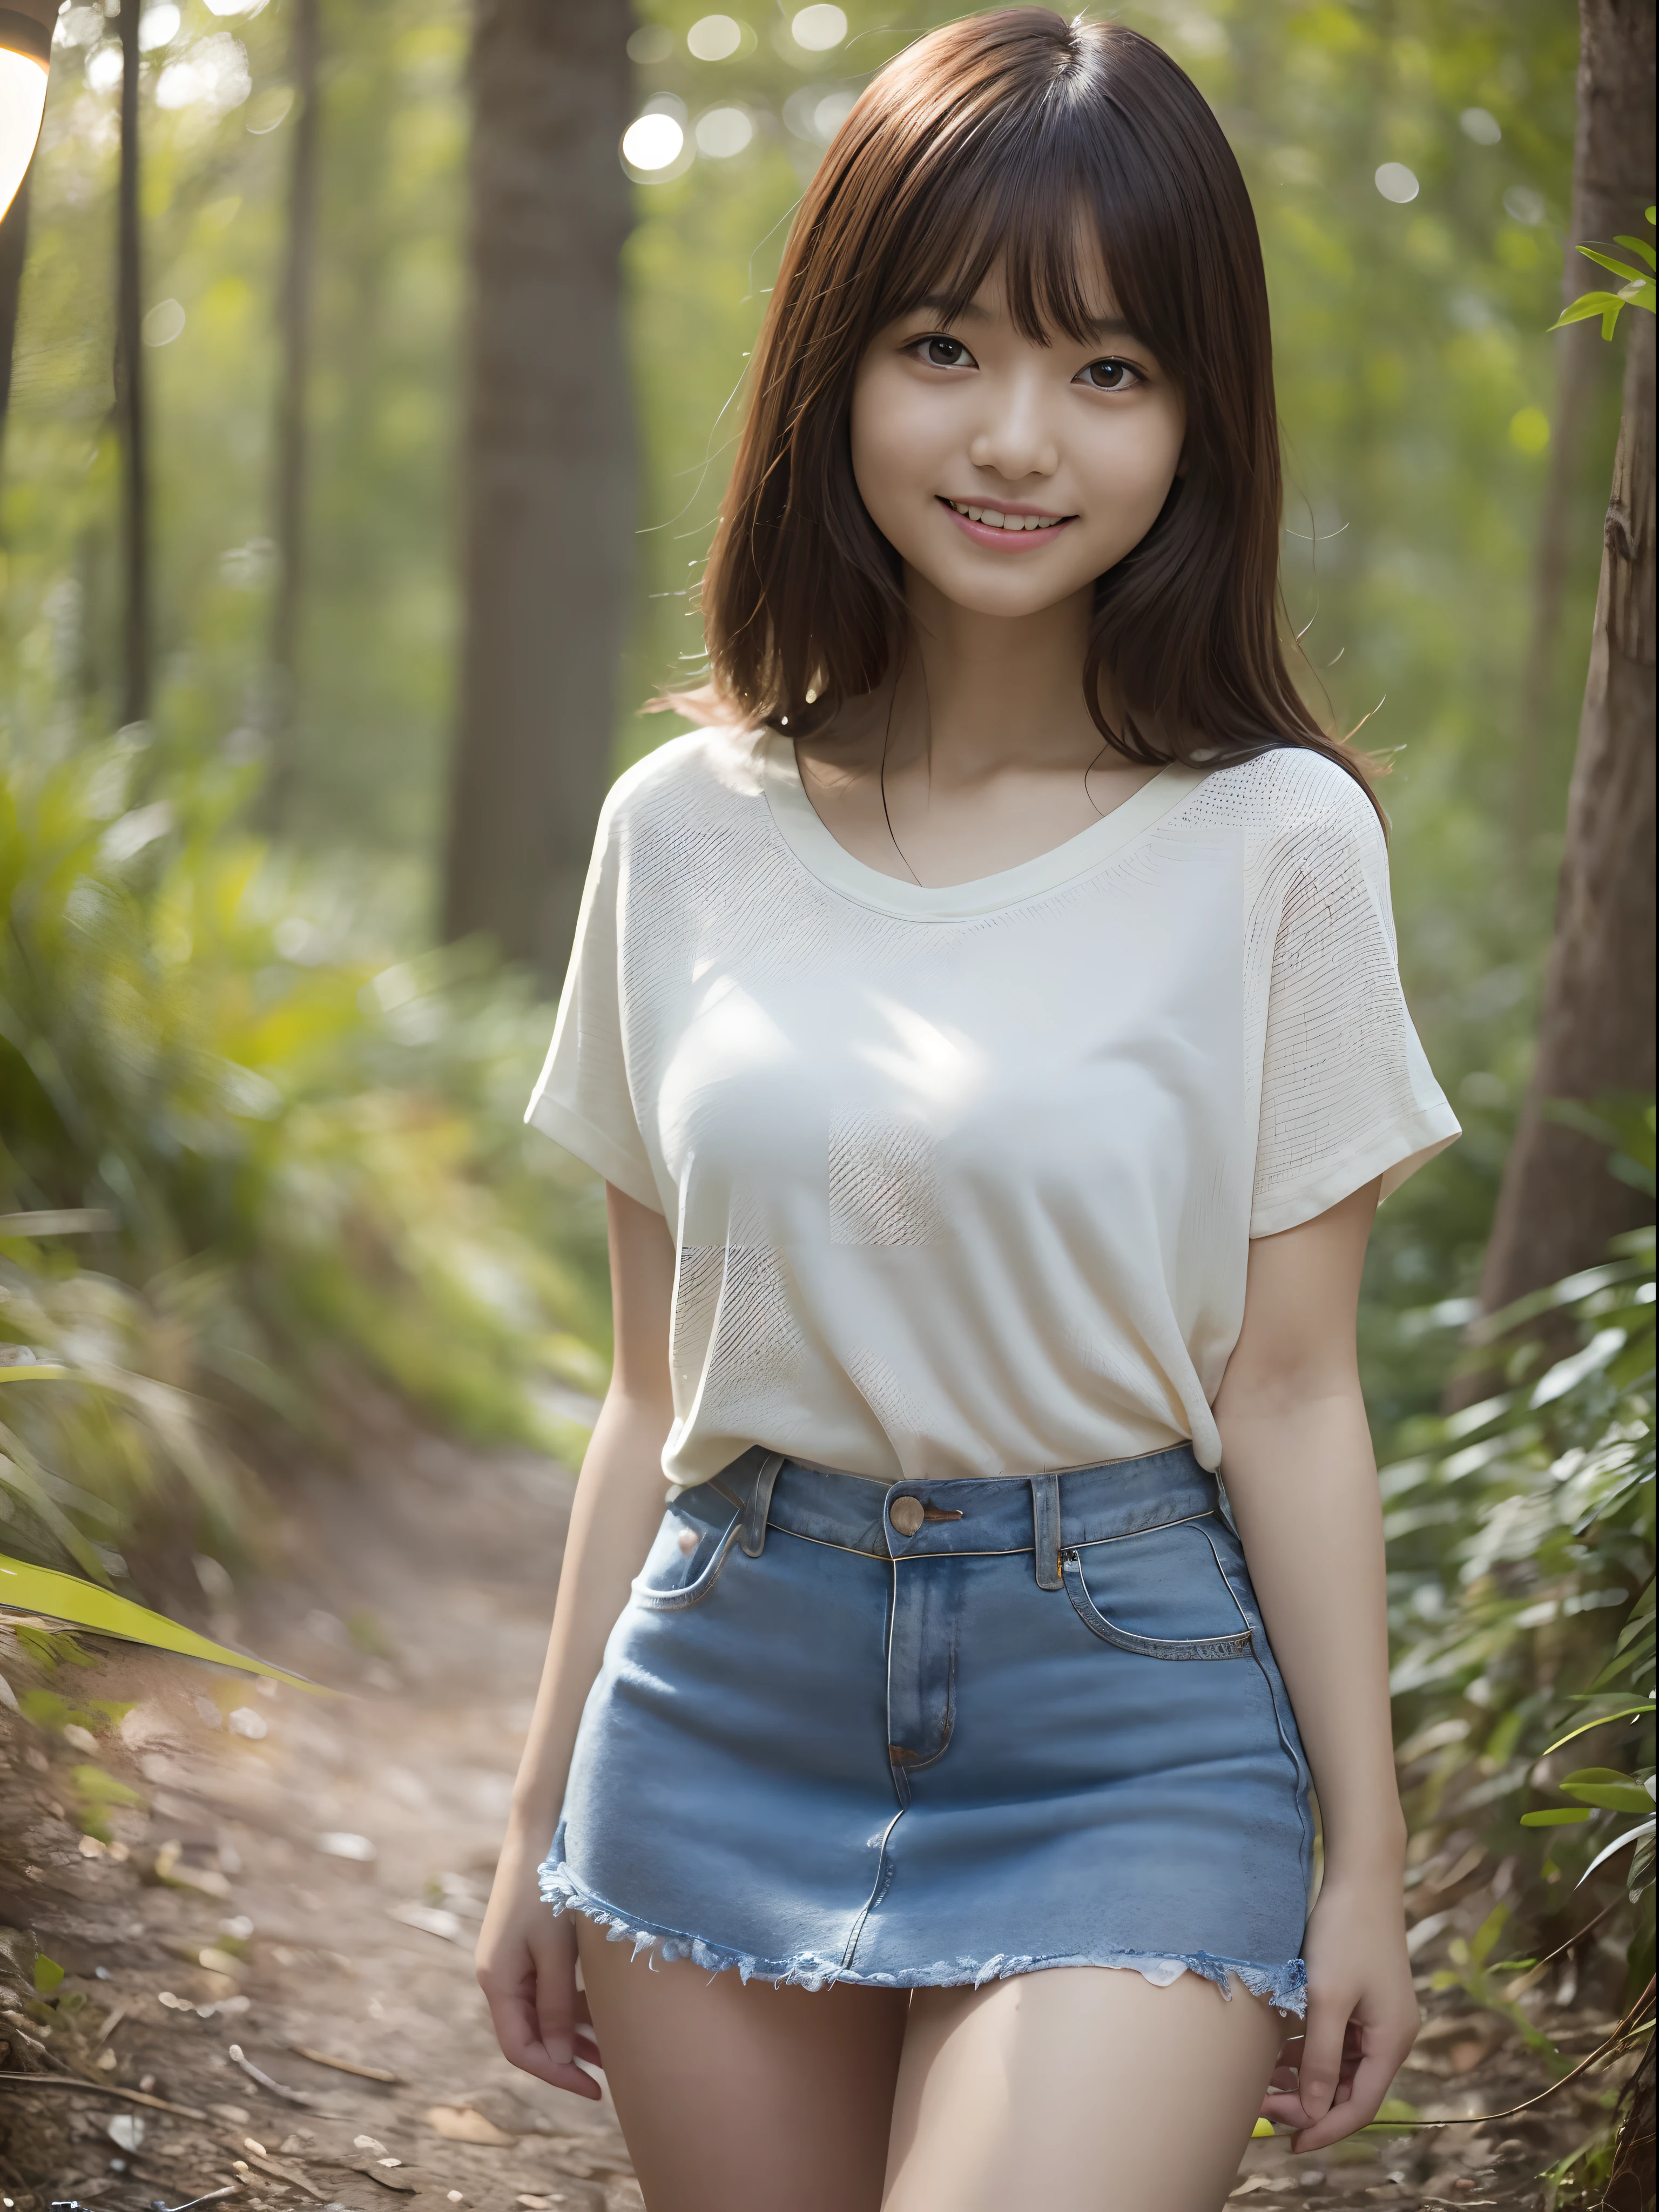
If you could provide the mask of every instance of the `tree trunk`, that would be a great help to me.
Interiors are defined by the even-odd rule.
[[[0,218],[0,439],[3,434],[13,379],[14,349],[23,270],[27,257],[30,176],[27,172],[3,218]]]
[[[277,562],[270,644],[270,687],[266,705],[270,759],[263,811],[267,827],[278,830],[287,824],[297,773],[296,664],[304,565],[308,458],[307,397],[313,300],[318,179],[319,0],[295,0],[289,64],[297,109],[292,138],[286,254],[279,315],[282,356],[277,406],[273,523]]]
[[[114,371],[115,414],[121,453],[121,565],[123,592],[123,653],[120,720],[124,726],[148,719],[151,684],[151,635],[149,495],[143,363],[139,183],[139,0],[120,0],[119,33],[123,58],[117,251],[117,301]]]
[[[1516,1139],[1507,1162],[1484,1270],[1480,1301],[1486,1313],[1601,1258],[1611,1237],[1651,1217],[1651,1202],[1608,1174],[1604,1151],[1589,1137],[1545,1118],[1544,1106],[1553,1098],[1592,1102],[1604,1094],[1650,1092],[1654,1087],[1655,902],[1655,323],[1652,315],[1631,308],[1622,319],[1626,356],[1623,407],[1587,684],[1568,808],[1566,842],[1534,1069]],[[1653,15],[1649,8],[1647,57],[1651,75]]]
[[[3,431],[12,384],[14,347],[23,270],[27,255],[30,170],[26,170],[9,209],[0,217],[0,435]],[[9,0],[6,10],[14,19],[10,42],[16,52],[26,52],[49,65],[53,29],[58,11],[58,0]]]
[[[598,811],[609,781],[617,672],[629,609],[634,514],[631,402],[622,325],[619,254],[630,222],[630,191],[617,152],[629,114],[629,0],[477,0],[472,55],[473,127],[470,156],[471,301],[463,474],[465,623],[446,866],[445,934],[489,933],[504,954],[532,963],[550,987],[562,980]]]
[[[1604,277],[1575,250],[1578,243],[1608,242],[1619,233],[1644,235],[1644,210],[1651,200],[1655,153],[1652,0],[1580,0],[1581,31],[1572,204],[1562,282],[1564,307]],[[1550,745],[1554,670],[1571,550],[1570,521],[1583,438],[1607,364],[1598,323],[1587,320],[1556,334],[1557,386],[1550,455],[1534,559],[1532,617],[1519,702],[1509,800],[1517,854],[1523,858],[1539,829],[1539,809]],[[1647,65],[1639,63],[1644,17]]]

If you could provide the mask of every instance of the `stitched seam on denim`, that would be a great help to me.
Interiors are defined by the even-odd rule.
[[[774,1532],[825,1547],[869,1559],[883,1565],[933,1559],[1030,1556],[1032,1546],[1013,1547],[1005,1550],[920,1552],[892,1554],[884,1552],[867,1551],[860,1547],[844,1545],[772,1522],[768,1525]]]
[[[883,1832],[874,1879],[865,1903],[856,1915],[843,1948],[839,1972],[842,1974],[849,1973],[867,1921],[878,1899],[884,1894],[887,1876],[889,1847],[894,1829],[908,1808],[902,1803],[892,1815]]]
[[[640,1588],[637,1582],[631,1587],[630,1595],[647,1609],[662,1612],[689,1608],[707,1596],[722,1571],[738,1533],[741,1517],[739,1513],[726,1530],[714,1559],[693,1582],[677,1589],[663,1590]]]
[[[1291,1769],[1293,1792],[1304,1845],[1304,1863],[1311,1853],[1313,1838],[1303,1778],[1303,1761],[1297,1757],[1285,1732],[1278,1692],[1253,1632],[1249,1647],[1267,1692],[1280,1744]],[[1254,1631],[1255,1624],[1250,1621],[1224,1565],[1216,1553],[1216,1564],[1240,1613]],[[1206,1539],[1214,1554],[1214,1541],[1206,1533]],[[1261,1634],[1266,1641],[1265,1625]]]
[[[1193,1522],[1212,1517],[1214,1509],[1207,1507],[1199,1511],[1165,1522],[1126,1530],[1112,1536],[1079,1539],[1071,1545],[1062,1545],[1062,1549],[1081,1550],[1102,1544],[1131,1540],[1139,1536],[1180,1525],[1188,1525]]]
[[[1125,1628],[1099,1611],[1087,1589],[1074,1548],[1069,1547],[1061,1562],[1072,1565],[1083,1594],[1081,1603],[1066,1577],[1064,1584],[1081,1621],[1103,1640],[1135,1655],[1178,1661],[1228,1660],[1242,1656],[1254,1644],[1248,1620],[1244,1637],[1186,1638],[1155,1638]]]
[[[953,1636],[948,1655],[945,1711],[943,1739],[936,1751],[925,1754],[915,1754],[904,1750],[902,1770],[908,1784],[909,1776],[928,1770],[945,1755],[953,1737],[955,1719],[955,1683],[957,1645]],[[889,1742],[890,1765],[893,1765],[892,1752],[903,1748]]]

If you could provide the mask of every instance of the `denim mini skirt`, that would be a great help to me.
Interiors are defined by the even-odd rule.
[[[1063,1965],[1128,1967],[1162,1984],[1191,1971],[1231,1994],[1230,1978],[1287,2013],[1304,2010],[1304,1935],[1312,1853],[1309,1771],[1288,1699],[1215,1478],[1183,1447],[1076,1472],[884,1484],[754,1450],[671,1503],[587,1699],[541,1893],[657,1957],[813,1989],[837,1982],[892,1988],[959,1985]]]

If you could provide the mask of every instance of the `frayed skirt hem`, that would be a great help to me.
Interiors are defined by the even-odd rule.
[[[1115,1950],[1047,1956],[1000,1954],[982,1961],[960,1958],[885,1973],[848,1969],[841,1961],[808,1952],[770,1960],[626,1913],[586,1888],[563,1863],[549,1863],[539,1869],[540,1893],[556,1916],[572,1910],[605,1931],[609,1942],[631,1943],[635,1958],[645,1953],[651,1966],[686,1960],[712,1972],[736,1970],[740,1979],[817,1990],[838,1983],[854,1986],[897,1989],[972,1986],[1044,1969],[1086,1966],[1134,1971],[1160,1987],[1189,1972],[1208,1981],[1231,2000],[1231,1978],[1281,2013],[1305,2015],[1307,1992],[1305,1964],[1298,1956],[1278,1966],[1200,1954],[1179,1955]]]

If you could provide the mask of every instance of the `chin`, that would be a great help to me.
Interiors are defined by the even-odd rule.
[[[1076,580],[1064,575],[994,578],[978,574],[953,574],[940,569],[931,572],[917,568],[942,596],[963,611],[994,617],[1013,619],[1036,614],[1073,596],[1081,586]]]

